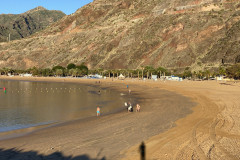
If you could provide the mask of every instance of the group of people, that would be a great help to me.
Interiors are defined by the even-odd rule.
[[[130,102],[126,103],[128,102],[125,102],[125,107],[127,107],[127,111],[129,112],[133,112],[133,108]],[[138,104],[136,104],[136,112],[140,112],[140,105]]]
[[[133,108],[130,102],[126,103],[128,102],[125,102],[125,107],[127,107],[127,111],[129,112],[133,112]],[[136,112],[140,112],[140,105],[138,104],[136,104]],[[131,91],[128,84],[127,87],[127,88],[129,92],[130,95],[131,93]]]
[[[126,103],[128,102],[125,102],[125,107],[126,107],[128,112],[133,112],[133,108],[130,102]],[[136,104],[136,112],[140,112],[140,105],[138,104]],[[100,107],[97,107],[97,116],[100,116]],[[129,95],[131,93],[131,89],[130,91],[128,84],[127,86],[127,89],[129,89]],[[99,95],[101,93],[99,89]],[[100,81],[99,82],[100,84]]]
[[[128,102],[125,102],[125,107],[127,107],[127,111],[129,112],[133,112],[133,108],[130,102],[126,103]],[[136,104],[136,112],[140,112],[140,105],[138,104]],[[97,116],[100,116],[100,107],[97,107]]]

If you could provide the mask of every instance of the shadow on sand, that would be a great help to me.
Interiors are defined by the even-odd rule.
[[[37,153],[39,152],[34,151],[30,151],[24,152],[20,150],[17,150],[13,148],[14,149],[10,149],[4,150],[5,149],[0,149],[0,160],[106,160],[106,158],[105,157],[101,158],[91,158],[87,155],[82,155],[74,157],[70,156],[65,156],[60,152],[55,152],[49,155],[44,155]]]
[[[29,151],[25,152],[21,150],[18,150],[13,148],[11,149],[0,149],[0,160],[106,160],[105,156],[101,158],[98,158],[101,152],[101,149],[99,152],[97,156],[97,158],[91,158],[87,155],[82,155],[74,157],[70,156],[65,156],[60,152],[55,152],[49,155],[42,155],[35,151]],[[145,156],[146,154],[146,147],[144,142],[142,142],[139,147],[140,157],[141,160],[146,160]]]

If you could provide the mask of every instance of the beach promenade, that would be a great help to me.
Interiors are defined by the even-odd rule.
[[[240,159],[240,101],[239,97],[240,91],[240,83],[209,81],[186,81],[180,82],[164,81],[144,81],[128,79],[129,80],[101,80],[100,86],[117,89],[123,93],[128,94],[127,84],[131,89],[131,93],[139,97],[139,102],[141,106],[141,113],[127,113],[125,110],[121,112],[108,115],[69,122],[52,127],[38,130],[23,136],[0,141],[0,159],[23,159],[27,157],[31,157],[37,159],[46,159],[50,157],[53,159],[100,159],[140,159],[139,146],[143,140],[146,146],[146,159],[156,160],[157,159]],[[46,81],[54,81],[84,83],[94,83],[96,80],[87,80],[55,78],[30,78],[27,80]],[[14,78],[19,80],[23,78]]]

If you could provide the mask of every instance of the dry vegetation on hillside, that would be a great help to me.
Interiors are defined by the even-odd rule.
[[[168,1],[158,0],[142,1],[144,0],[123,0],[119,1],[101,0],[95,0],[94,2],[81,8],[75,13],[65,17],[44,30],[29,38],[9,43],[0,43],[0,67],[25,68],[36,66],[37,67],[51,67],[57,65],[61,65],[65,66],[70,63],[80,64],[84,62],[90,69],[97,68],[112,69],[126,68],[133,69],[148,65],[155,67],[164,66],[162,67],[184,70],[187,66],[194,70],[206,69],[220,67],[223,58],[228,64],[233,64],[239,60],[239,37],[239,33],[240,7],[240,3],[236,1],[204,0],[195,0],[182,1],[172,0]]]

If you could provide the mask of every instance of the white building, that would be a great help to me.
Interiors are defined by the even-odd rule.
[[[31,74],[25,73],[27,74],[20,74],[21,77],[32,77],[32,74]]]

